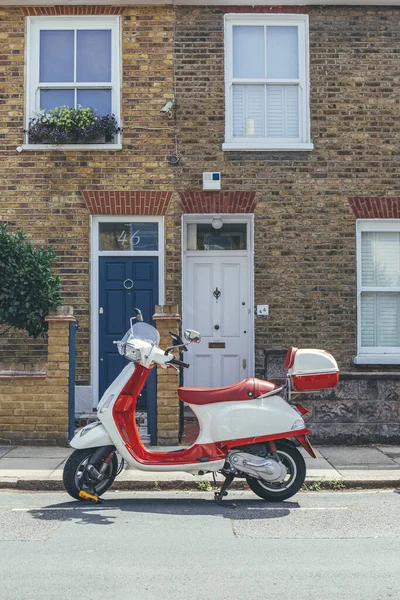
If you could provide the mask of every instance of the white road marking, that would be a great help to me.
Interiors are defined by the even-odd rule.
[[[68,511],[81,511],[116,510],[120,510],[120,506],[106,506],[102,505],[98,506],[92,506],[64,507],[58,507],[50,508],[52,507],[40,508],[41,507],[33,508],[13,508],[11,512],[29,512],[34,511],[39,512]],[[245,507],[249,510],[264,511],[268,510],[273,511],[299,511],[297,510],[307,511],[322,510],[320,511],[339,510],[348,510],[350,507]]]
[[[269,510],[273,511],[282,510],[290,510],[288,511],[297,510],[311,511],[314,510],[348,510],[348,507],[258,507],[247,507],[247,510],[253,510],[262,511]]]
[[[121,507],[104,506],[89,506],[69,507],[61,508],[63,507],[45,508],[36,507],[34,508],[13,508],[11,512],[30,512],[32,511],[41,512],[50,511],[48,512],[59,511],[63,511],[96,510],[119,510]]]
[[[57,506],[53,508],[48,507],[44,508],[12,508],[11,512],[29,512],[33,511],[40,512],[53,512],[58,510],[62,511],[73,510],[71,511],[86,510],[121,510],[120,506],[102,506],[67,506],[64,508]],[[327,507],[323,506],[306,507],[300,506],[246,506],[247,510],[290,510],[288,511],[297,510],[349,510],[348,506]]]

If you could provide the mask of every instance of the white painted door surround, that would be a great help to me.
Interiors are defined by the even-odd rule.
[[[253,255],[252,251],[253,225],[252,215],[192,215],[183,217],[183,327],[198,330],[202,336],[202,344],[191,344],[184,358],[191,365],[184,373],[184,386],[209,387],[217,387],[234,383],[254,374]],[[209,226],[214,218],[217,229],[218,238],[213,236],[213,229]],[[224,241],[220,243],[222,231]],[[221,219],[223,225],[215,220]]]

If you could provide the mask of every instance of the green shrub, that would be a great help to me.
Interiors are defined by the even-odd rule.
[[[44,320],[50,310],[55,310],[61,303],[60,291],[61,287],[60,278],[53,272],[52,265],[55,255],[51,246],[43,249],[35,249],[22,232],[8,233],[6,224],[1,224],[0,229],[0,325],[6,326],[6,331],[12,327],[26,331],[35,338],[47,332],[47,324]]]

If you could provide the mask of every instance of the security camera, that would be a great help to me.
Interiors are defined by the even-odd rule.
[[[22,146],[18,146],[16,149],[17,152],[20,153],[24,150],[23,149]]]
[[[173,102],[169,101],[163,106],[160,112],[166,113],[166,114],[170,113],[173,106]]]

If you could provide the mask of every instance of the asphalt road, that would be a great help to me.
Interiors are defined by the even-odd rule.
[[[247,492],[230,493],[228,499],[236,501],[236,508],[220,507],[214,504],[211,493],[173,492],[107,493],[103,505],[73,502],[63,493],[22,493],[0,492],[0,600],[71,600],[88,598],[98,600],[276,600],[399,600],[400,593],[400,493],[392,491],[378,492],[332,492],[300,493],[293,500],[278,504],[267,504]]]

